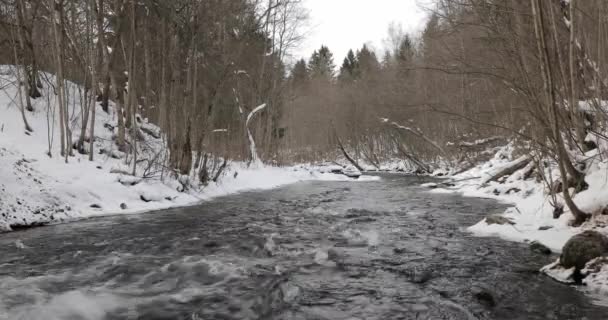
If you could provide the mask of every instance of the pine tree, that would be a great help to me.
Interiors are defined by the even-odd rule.
[[[335,67],[333,59],[333,55],[327,46],[322,46],[318,51],[314,51],[309,62],[308,69],[312,78],[319,79],[324,79],[329,80],[333,79],[335,72]]]

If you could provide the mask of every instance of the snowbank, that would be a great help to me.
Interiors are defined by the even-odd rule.
[[[569,225],[573,218],[572,214],[566,208],[563,214],[556,220],[553,216],[554,208],[551,204],[551,198],[543,183],[539,181],[533,176],[525,177],[525,172],[531,168],[526,167],[517,171],[504,180],[494,181],[488,181],[493,174],[520,161],[521,157],[513,158],[513,146],[509,145],[501,149],[491,160],[460,174],[451,177],[450,181],[453,186],[441,188],[441,184],[430,192],[460,192],[466,196],[490,198],[514,205],[502,215],[515,224],[499,224],[487,223],[485,219],[470,227],[469,231],[479,236],[496,236],[510,241],[527,242],[537,241],[547,246],[555,252],[559,253],[567,240],[574,235],[588,229],[603,230],[602,216],[596,216],[589,222],[580,227],[573,227]],[[597,161],[588,167],[586,181],[589,185],[588,189],[576,195],[574,201],[586,212],[598,212],[608,204],[608,163]],[[553,175],[554,179],[558,177],[555,169],[550,166],[546,169]],[[557,195],[559,202],[562,195]]]
[[[485,237],[499,237],[505,240],[530,243],[536,241],[546,246],[556,253],[560,253],[566,241],[576,234],[591,229],[608,235],[608,216],[602,215],[602,210],[608,206],[608,161],[603,157],[597,157],[597,149],[585,155],[588,160],[585,172],[588,189],[577,194],[573,200],[583,211],[594,214],[592,219],[579,227],[572,227],[570,223],[574,217],[566,207],[559,218],[554,218],[554,208],[551,204],[552,198],[542,182],[532,175],[528,174],[532,168],[528,166],[518,170],[504,179],[496,181],[489,181],[494,174],[521,161],[522,157],[513,157],[514,149],[512,145],[504,147],[490,160],[465,172],[451,177],[449,187],[444,187],[438,183],[431,192],[460,192],[466,196],[492,198],[513,205],[502,214],[510,223],[498,224],[491,220],[485,219],[467,229],[475,235]],[[604,279],[608,278],[608,266],[597,274],[585,281],[590,290],[608,293]],[[547,160],[544,175],[553,177],[554,181],[560,177],[554,164]],[[557,270],[549,273],[559,280],[570,270]],[[557,201],[563,203],[562,194],[557,194]],[[554,270],[550,264],[544,270]]]
[[[252,189],[266,189],[306,180],[353,181],[347,176],[323,172],[322,168],[305,166],[282,168],[259,165],[248,167],[242,163],[230,163],[219,181],[205,187],[193,186],[185,192],[179,192],[181,184],[169,175],[147,175],[143,178],[145,170],[144,164],[137,167],[137,178],[123,173],[132,171],[125,164],[125,159],[115,159],[121,156],[113,141],[116,119],[113,105],[109,105],[109,113],[104,112],[100,105],[96,105],[95,146],[96,153],[94,161],[74,150],[74,156],[68,157],[68,164],[59,154],[59,115],[55,111],[55,95],[52,90],[53,75],[44,74],[43,79],[42,97],[33,101],[34,112],[26,112],[27,119],[34,131],[26,133],[19,109],[17,85],[9,67],[0,65],[0,231],[17,227],[53,223],[103,215],[134,213],[195,204],[215,197]],[[164,145],[158,127],[142,119],[139,126],[147,128],[142,135],[145,140],[139,142],[138,157],[152,159],[163,150]],[[81,118],[77,85],[68,82],[70,121],[74,142],[79,138]],[[372,180],[376,177],[363,176],[358,181]],[[48,156],[49,144],[52,158]]]

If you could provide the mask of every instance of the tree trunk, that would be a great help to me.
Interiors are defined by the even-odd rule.
[[[68,162],[69,149],[71,148],[68,137],[70,133],[68,129],[69,126],[68,121],[66,100],[64,84],[65,84],[63,72],[63,35],[62,30],[63,22],[62,7],[63,3],[58,0],[50,0],[53,11],[52,15],[53,17],[52,27],[54,36],[54,48],[57,72],[56,76],[57,88],[57,98],[59,110],[61,141],[61,155],[65,157],[65,162]]]
[[[568,181],[568,176],[567,166],[573,166],[568,154],[565,149],[564,142],[561,134],[559,120],[556,95],[553,78],[553,74],[548,47],[545,40],[545,25],[543,11],[543,4],[538,0],[531,0],[532,8],[532,14],[534,19],[535,31],[540,62],[541,73],[543,76],[543,84],[545,92],[545,102],[549,112],[552,132],[552,139],[555,146],[555,152],[557,157],[559,170],[563,181]],[[574,224],[579,225],[588,219],[589,215],[578,208],[574,202],[567,187],[563,187],[563,194],[566,204],[575,218]]]

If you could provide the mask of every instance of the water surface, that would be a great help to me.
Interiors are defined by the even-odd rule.
[[[608,319],[608,309],[593,304],[581,292],[540,275],[537,270],[553,258],[531,252],[526,245],[493,239],[473,237],[463,230],[486,215],[503,211],[505,207],[492,200],[467,198],[451,194],[432,194],[421,188],[422,178],[399,175],[384,175],[379,182],[305,182],[269,191],[255,191],[219,198],[198,206],[137,215],[108,217],[0,235],[0,319],[57,319],[82,320],[141,319]]]

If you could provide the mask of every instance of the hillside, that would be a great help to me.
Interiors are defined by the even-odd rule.
[[[76,149],[67,162],[58,152],[59,128],[58,115],[54,113],[56,100],[53,89],[54,77],[49,74],[43,74],[42,97],[33,100],[34,112],[26,111],[26,117],[34,132],[26,132],[20,112],[13,66],[1,66],[0,71],[0,163],[0,229],[5,230],[103,215],[133,213],[194,204],[210,198],[251,189],[270,188],[299,181],[319,179],[328,180],[349,180],[346,176],[322,172],[322,168],[302,167],[282,168],[230,162],[217,181],[204,186],[197,184],[196,173],[191,177],[179,177],[158,163],[150,165],[152,161],[167,152],[160,128],[140,118],[139,126],[147,128],[138,134],[138,163],[135,177],[131,175],[132,169],[127,163],[127,155],[119,151],[114,144],[116,121],[114,104],[110,103],[109,112],[104,112],[100,105],[96,104],[94,161],[88,161],[88,154],[80,154]],[[72,83],[68,83],[71,128],[73,141],[77,141],[80,130],[81,106],[76,94],[82,89]],[[85,151],[90,148],[85,141]],[[183,191],[185,182],[188,189]]]

